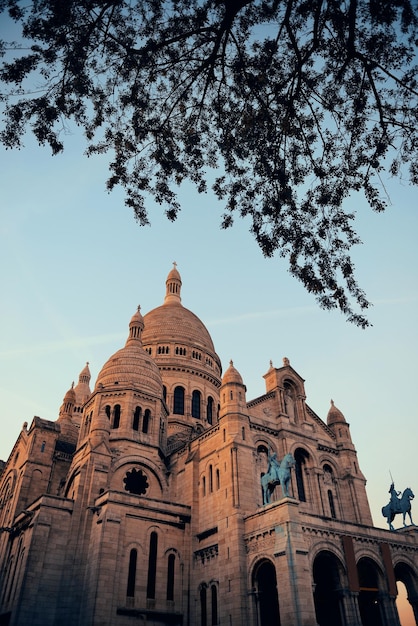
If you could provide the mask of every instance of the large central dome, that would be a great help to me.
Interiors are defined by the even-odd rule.
[[[201,431],[217,422],[219,407],[219,391],[222,371],[220,359],[216,353],[209,333],[202,321],[193,313],[181,304],[181,277],[175,265],[166,279],[166,295],[162,305],[152,310],[144,316],[144,329],[142,335],[144,349],[152,356],[160,371],[163,383],[163,393],[169,413],[168,418],[168,450],[172,451],[183,445]]]

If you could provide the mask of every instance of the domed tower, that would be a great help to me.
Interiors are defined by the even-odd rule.
[[[77,442],[78,436],[78,429],[72,418],[76,399],[76,395],[74,389],[74,382],[71,387],[66,393],[59,411],[59,416],[57,421],[60,426],[60,433],[61,431],[60,439],[64,440],[73,445],[74,447]]]
[[[333,400],[331,400],[331,405],[327,417],[327,424],[331,429],[335,435],[338,447],[355,451],[354,446],[352,442],[348,424],[343,414],[335,405]]]
[[[229,366],[222,379],[221,394],[221,402],[220,417],[230,412],[247,413],[246,394],[246,387],[238,370],[234,367],[232,359]]]
[[[366,480],[359,467],[356,450],[351,438],[349,426],[343,414],[335,405],[333,400],[331,400],[331,406],[328,412],[327,419],[327,424],[335,435],[337,447],[339,450],[339,464],[341,471],[340,495],[347,520],[351,519],[356,522],[366,524],[373,524],[366,491]]]
[[[124,347],[111,356],[102,368],[98,376],[93,394],[84,406],[83,423],[80,435],[80,442],[87,437],[101,438],[110,442],[124,441],[124,447],[139,443],[160,448],[165,452],[166,444],[166,421],[167,413],[163,397],[161,375],[156,363],[143,348],[141,335],[144,327],[144,321],[139,308],[129,323],[129,335]]]
[[[217,422],[222,368],[209,333],[201,320],[181,304],[181,291],[182,281],[175,263],[173,269],[169,272],[166,282],[166,295],[162,305],[152,310],[144,316],[143,347],[154,359],[160,370],[164,386],[164,395],[169,411],[168,427],[169,449],[173,449],[191,438],[195,433]]]
[[[81,421],[81,417],[83,409],[83,406],[91,394],[91,392],[89,384],[91,379],[91,375],[88,361],[85,366],[79,375],[79,379],[78,384],[74,387],[75,397],[75,402],[73,410],[73,420],[79,428]]]

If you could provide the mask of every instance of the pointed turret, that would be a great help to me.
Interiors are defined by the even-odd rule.
[[[72,418],[76,400],[76,395],[74,389],[74,382],[73,382],[70,389],[66,393],[62,404],[60,408],[59,415],[57,422],[59,423],[61,431],[60,439],[64,440],[75,445],[77,443],[78,435],[78,429]]]
[[[75,396],[75,402],[72,415],[74,423],[79,427],[81,423],[81,416],[83,411],[83,407],[85,403],[91,395],[91,392],[89,384],[91,379],[91,375],[88,361],[85,366],[80,373],[78,383],[74,388]]]

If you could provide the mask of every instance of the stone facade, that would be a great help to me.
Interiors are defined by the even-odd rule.
[[[285,358],[281,367],[271,366],[265,375],[266,393],[248,402],[244,381],[232,362],[224,374],[209,333],[201,321],[181,304],[181,278],[175,266],[168,275],[164,303],[143,317],[138,309],[130,321],[127,344],[106,361],[91,392],[89,365],[82,370],[78,384],[67,392],[55,423],[35,417],[29,427],[26,422],[0,475],[0,626],[115,626],[128,624],[208,626],[218,624],[241,626],[398,626],[396,580],[404,582],[418,623],[418,533],[413,525],[394,532],[373,527],[363,476],[345,417],[332,402],[326,423],[306,404],[304,381]],[[286,497],[279,483],[261,479],[272,471],[275,459],[292,459]]]

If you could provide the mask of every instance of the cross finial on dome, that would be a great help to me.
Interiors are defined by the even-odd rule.
[[[173,264],[174,268],[177,268],[177,262],[175,261],[173,261]]]

